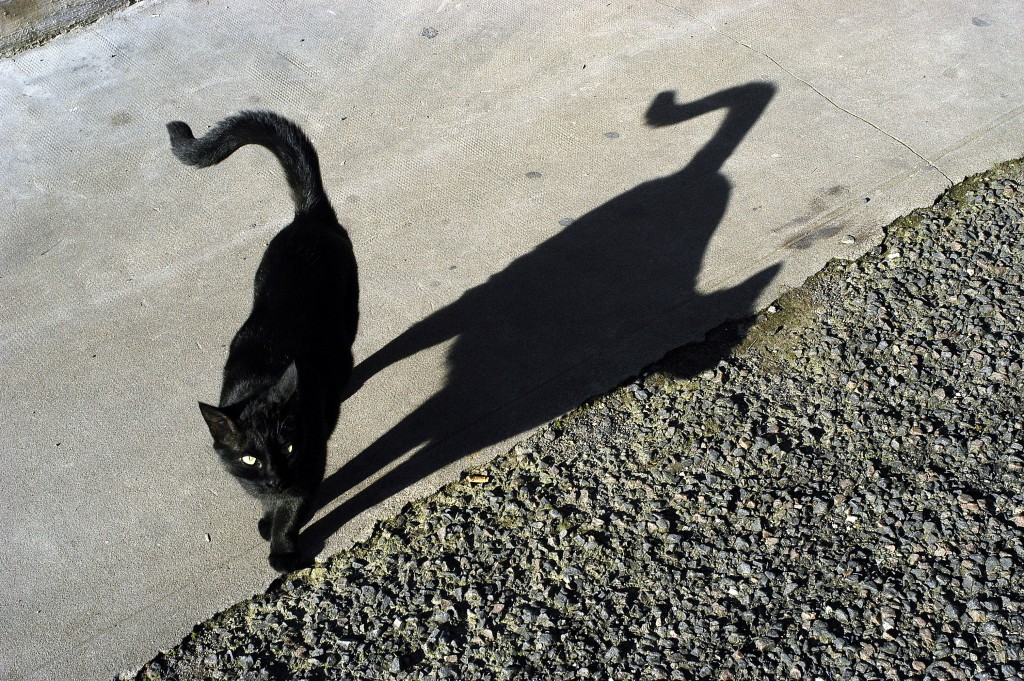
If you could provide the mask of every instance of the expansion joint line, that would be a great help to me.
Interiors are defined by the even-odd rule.
[[[797,75],[770,55],[737,38],[695,15],[681,8],[673,6],[664,0],[658,0],[660,4],[687,15],[696,21],[706,26],[712,31],[770,61],[790,77],[806,86],[838,110],[862,122],[906,149],[924,163],[927,169],[935,169],[946,181],[950,187],[954,184],[950,177],[945,174],[938,166],[908,144],[869,120],[842,106],[811,83]]]

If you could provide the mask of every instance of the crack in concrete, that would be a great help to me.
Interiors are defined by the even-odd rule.
[[[658,0],[660,4],[681,13],[706,26],[714,32],[770,61],[789,76],[809,88],[835,108],[863,123],[902,146],[919,159],[926,164],[926,168],[936,170],[946,181],[950,187],[954,184],[953,180],[934,163],[908,144],[871,121],[842,106],[811,83],[800,77],[772,56],[737,38],[707,21],[684,9],[669,4],[663,0]]]

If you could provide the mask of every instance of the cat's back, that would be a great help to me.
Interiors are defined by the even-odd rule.
[[[294,358],[326,346],[337,347],[351,343],[355,335],[358,318],[358,290],[356,264],[351,242],[347,234],[332,216],[323,216],[320,222],[311,221],[311,216],[301,216],[278,233],[268,245],[255,276],[253,309],[236,336],[233,346],[248,346],[255,343]]]
[[[356,265],[351,239],[332,214],[296,216],[296,220],[280,231],[269,243],[257,272],[254,292],[257,298],[263,295],[288,292],[296,289],[295,294],[300,295],[305,287],[334,289],[346,286],[356,286]]]

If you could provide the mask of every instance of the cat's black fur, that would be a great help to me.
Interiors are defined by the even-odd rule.
[[[167,124],[174,155],[184,163],[204,168],[218,163],[246,144],[262,145],[274,153],[283,167],[296,205],[295,219],[271,240],[255,275],[253,310],[233,339],[224,369],[219,408],[199,403],[223,466],[264,506],[257,529],[270,543],[269,564],[278,571],[289,571],[303,564],[297,545],[298,532],[310,511],[310,502],[324,475],[327,445],[353,365],[351,349],[358,320],[357,270],[352,246],[323,189],[317,155],[310,141],[296,124],[268,111],[245,111],[223,120],[197,140],[188,125],[178,120]]]

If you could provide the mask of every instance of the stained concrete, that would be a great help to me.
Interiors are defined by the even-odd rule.
[[[0,372],[4,473],[0,478],[3,585],[0,590],[0,678],[102,678],[135,666],[181,638],[195,622],[265,587],[273,577],[255,527],[256,507],[217,466],[195,403],[216,398],[227,343],[249,308],[253,270],[267,241],[289,218],[291,200],[271,154],[248,147],[211,170],[186,169],[170,155],[163,124],[181,118],[200,131],[238,108],[270,108],[302,123],[320,152],[325,184],[354,242],[361,268],[363,322],[355,350],[366,382],[345,406],[332,445],[325,507],[304,538],[328,552],[358,541],[374,521],[508,446],[510,442],[725,319],[753,311],[836,257],[856,256],[879,237],[881,227],[910,208],[930,202],[950,181],[1024,153],[1024,7],[1014,1],[864,2],[850,7],[823,0],[579,5],[413,2],[375,8],[348,1],[256,6],[171,0],[139,3],[0,62],[0,188],[9,211],[0,235]]]

